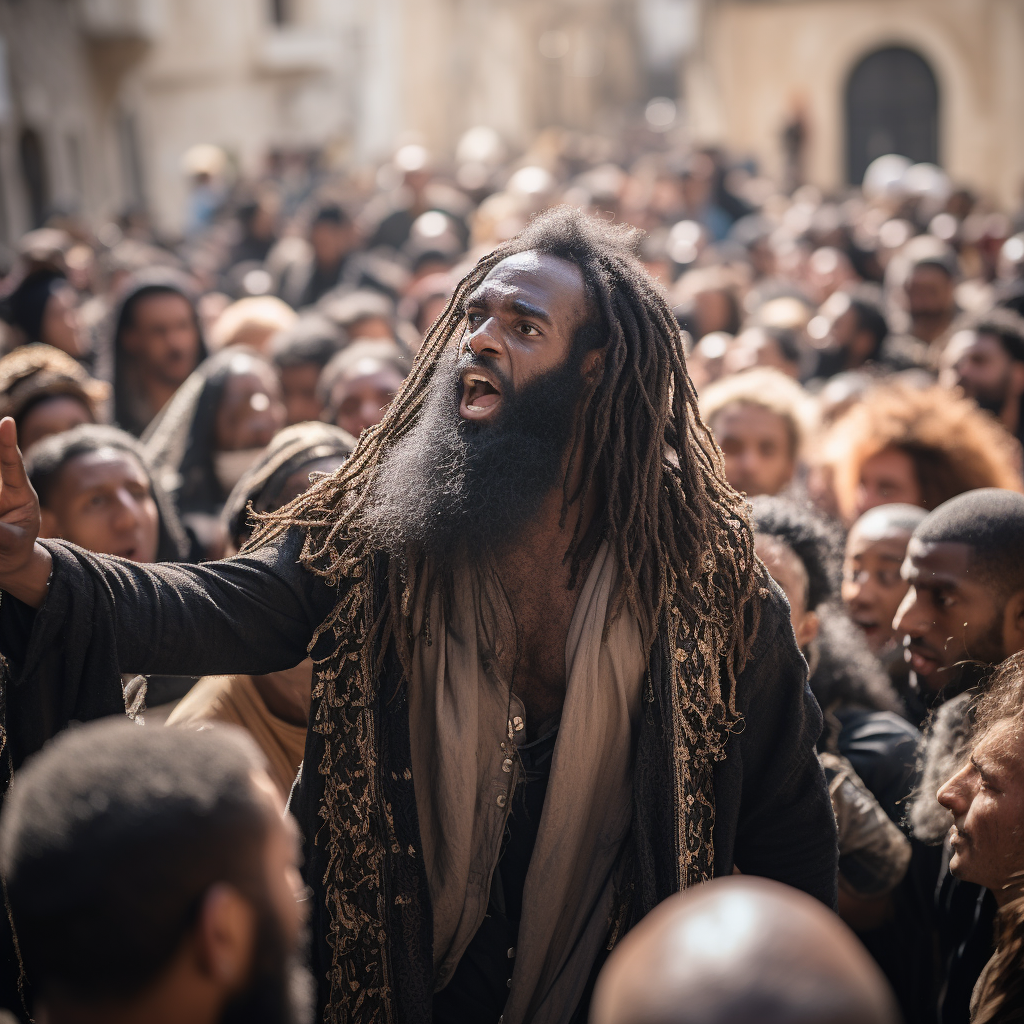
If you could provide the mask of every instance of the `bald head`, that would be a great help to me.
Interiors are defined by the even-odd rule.
[[[895,533],[911,534],[928,515],[927,511],[917,506],[898,503],[877,506],[864,513],[852,527],[851,532],[855,531],[862,537],[869,540],[876,540]]]
[[[857,939],[835,915],[813,898],[779,883],[747,876],[721,878],[668,899],[644,919],[616,948],[597,982],[589,1024],[793,1024],[898,1024],[900,1017],[883,976]]]
[[[1024,585],[1024,495],[1003,489],[983,488],[966,492],[944,502],[931,512],[914,530],[913,539],[920,544],[931,545],[942,543],[964,544],[971,549],[970,569],[975,577],[994,587],[1004,597],[1021,590]]]

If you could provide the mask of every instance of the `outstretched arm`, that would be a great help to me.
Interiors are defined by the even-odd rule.
[[[0,604],[0,649],[10,676],[6,690],[8,735],[16,761],[72,720],[86,720],[122,710],[120,677],[123,672],[198,675],[217,673],[261,673],[290,667],[301,661],[314,630],[330,611],[337,594],[298,564],[302,537],[296,532],[283,535],[278,542],[236,558],[198,566],[175,564],[144,566],[115,557],[96,555],[60,541],[37,541],[38,502],[26,479],[9,419],[0,424],[0,589],[6,591]]]

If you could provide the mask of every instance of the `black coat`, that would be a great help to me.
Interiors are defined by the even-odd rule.
[[[295,531],[279,542],[215,564],[145,566],[92,553],[62,542],[45,542],[55,561],[50,593],[37,613],[4,594],[0,608],[0,649],[9,664],[5,725],[12,768],[69,722],[123,712],[120,673],[257,674],[289,668],[304,658],[312,635],[344,595],[298,564],[302,537]],[[835,906],[838,856],[834,818],[814,746],[821,731],[821,713],[806,683],[806,666],[795,644],[784,599],[776,588],[762,598],[760,627],[747,664],[737,681],[736,704],[744,722],[728,739],[724,758],[714,766],[714,875],[729,875],[735,868],[791,884]],[[404,683],[393,659],[385,659],[384,673],[365,705],[331,709],[314,699],[304,763],[322,764],[329,713],[356,719],[373,710],[379,764],[365,767],[377,773],[392,838],[383,874],[389,892],[367,898],[387,898],[392,924],[386,958],[399,1022],[429,1022],[432,990],[432,924],[415,809]],[[670,645],[659,641],[653,649],[637,746],[633,837],[634,887],[626,925],[636,920],[677,889],[671,794],[672,754],[666,740],[665,678]],[[321,773],[306,770],[292,806],[306,838],[306,871],[312,889],[313,968],[322,992],[331,962],[328,942],[333,920],[321,883],[328,853],[317,842],[326,803],[334,799]],[[315,662],[327,657],[337,646],[327,631],[311,651]]]

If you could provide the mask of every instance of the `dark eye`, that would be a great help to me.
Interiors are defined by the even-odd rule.
[[[476,312],[467,312],[467,322],[473,324],[480,323],[484,319],[483,314]]]
[[[540,330],[531,324],[522,324],[519,329],[521,333],[527,336],[536,336],[540,334]]]

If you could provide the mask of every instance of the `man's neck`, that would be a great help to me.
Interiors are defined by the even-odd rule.
[[[912,335],[927,343],[931,344],[941,337],[953,321],[956,311],[947,312],[919,314],[912,318]]]
[[[160,412],[177,390],[179,385],[167,381],[162,377],[139,369],[136,374],[136,383],[138,391],[149,410],[151,418]]]

